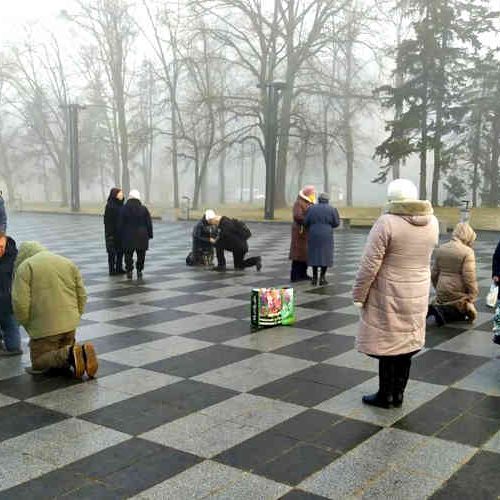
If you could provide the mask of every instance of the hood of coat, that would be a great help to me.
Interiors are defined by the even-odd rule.
[[[29,241],[21,244],[19,250],[18,255],[15,262],[14,269],[15,270],[26,260],[41,252],[48,251],[45,247],[38,242],[33,241]]]
[[[455,228],[453,234],[453,240],[458,241],[469,247],[473,246],[473,244],[477,238],[477,236],[475,232],[472,228],[468,223],[459,223]]]
[[[400,216],[412,225],[419,226],[426,226],[431,222],[434,211],[430,202],[426,200],[404,200],[402,201],[395,201],[388,204],[386,208],[386,213]]]

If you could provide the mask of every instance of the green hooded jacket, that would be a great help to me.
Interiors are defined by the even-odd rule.
[[[37,339],[74,331],[78,326],[85,307],[87,297],[82,277],[78,268],[71,260],[50,252],[38,242],[26,242],[21,244],[15,264],[15,275],[12,293],[12,303],[15,316],[19,322],[26,330],[31,338]]]

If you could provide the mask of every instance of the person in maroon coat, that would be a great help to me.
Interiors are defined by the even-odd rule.
[[[289,258],[292,262],[291,271],[291,281],[295,282],[312,279],[307,275],[308,245],[308,231],[304,224],[306,215],[309,208],[314,204],[316,196],[314,186],[306,186],[301,190],[293,207],[293,219],[291,243]]]

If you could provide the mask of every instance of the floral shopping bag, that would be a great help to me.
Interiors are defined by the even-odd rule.
[[[295,300],[293,288],[260,288],[252,290],[251,303],[251,325],[255,328],[261,328],[281,325],[286,326],[295,323]]]
[[[496,306],[493,321],[493,342],[497,344],[500,344],[500,301],[498,301]]]

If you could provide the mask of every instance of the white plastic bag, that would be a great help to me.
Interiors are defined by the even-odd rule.
[[[486,298],[486,305],[491,308],[495,308],[496,305],[498,300],[498,286],[496,283],[492,283],[492,284]]]

